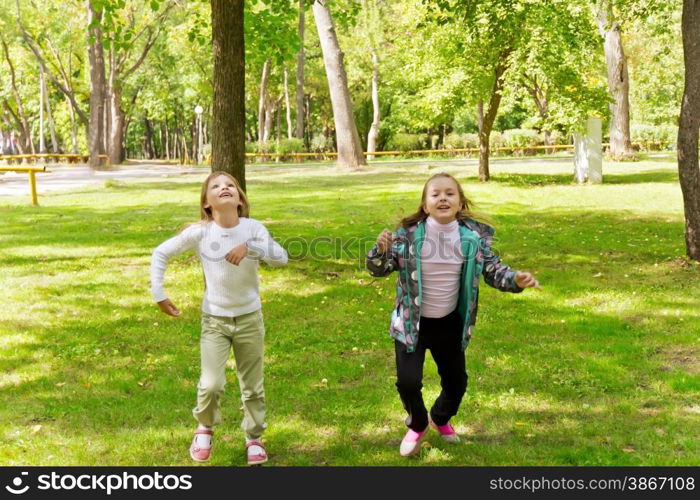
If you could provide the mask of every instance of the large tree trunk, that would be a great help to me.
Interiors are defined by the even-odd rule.
[[[122,94],[121,83],[117,71],[117,65],[114,51],[110,49],[110,67],[109,78],[107,86],[108,119],[107,152],[110,164],[116,165],[122,162],[125,156],[123,148],[124,138],[124,113],[121,107],[121,100]]]
[[[267,58],[264,63],[262,71],[258,108],[258,141],[262,143],[268,139],[265,137],[267,109],[269,105],[268,84],[271,62],[269,58]]]
[[[374,153],[376,150],[376,145],[379,133],[380,117],[380,113],[378,89],[378,81],[379,77],[378,62],[376,53],[372,54],[373,67],[372,86],[373,120],[368,133],[367,146],[367,153]],[[374,155],[369,154],[366,160],[374,160]]]
[[[99,155],[104,153],[103,145],[104,129],[104,106],[105,84],[105,68],[101,29],[100,25],[102,13],[95,10],[90,0],[87,3],[89,34],[91,41],[88,47],[88,53],[90,64],[90,118],[88,130],[89,165],[93,168],[99,167],[100,163]]]
[[[329,88],[335,124],[338,156],[338,165],[345,168],[356,169],[366,164],[354,118],[351,100],[343,61],[344,55],[339,46],[330,11],[325,0],[315,0],[312,7],[321,45]]]
[[[212,12],[212,28],[214,63],[214,90],[212,132],[212,171],[226,171],[237,179],[244,191],[246,187],[245,176],[245,72],[244,17],[243,0],[211,0]]]
[[[627,61],[623,49],[621,37],[621,25],[613,19],[612,0],[599,0],[597,16],[597,22],[600,33],[604,40],[604,51],[606,59],[608,72],[608,88],[613,101],[610,105],[611,114],[610,135],[610,154],[614,157],[628,157],[634,154],[632,148],[630,136],[629,82]]]
[[[487,110],[484,114],[484,101],[480,100],[477,107],[477,118],[479,142],[479,177],[482,182],[487,182],[490,178],[489,164],[490,148],[490,136],[500,104],[504,85],[504,74],[508,67],[508,57],[512,49],[505,48],[499,56],[499,61],[494,70],[494,81]]]
[[[684,0],[683,4],[682,25],[682,32],[685,68],[685,86],[680,115],[677,147],[679,176],[684,201],[685,221],[685,238],[687,256],[694,260],[700,261],[700,169],[698,153],[698,138],[700,131],[700,0]]]
[[[299,16],[298,33],[300,44],[300,49],[297,55],[296,86],[296,122],[295,137],[304,140],[304,124],[305,120],[304,103],[304,67],[305,63],[304,42],[305,7],[304,0],[299,0]]]

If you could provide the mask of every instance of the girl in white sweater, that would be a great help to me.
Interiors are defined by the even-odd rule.
[[[204,272],[205,290],[202,304],[201,359],[201,374],[198,386],[197,405],[192,412],[198,423],[190,449],[190,456],[194,461],[205,462],[211,457],[213,428],[222,421],[219,401],[226,382],[225,367],[231,348],[234,352],[244,412],[241,426],[245,433],[248,465],[267,462],[267,453],[260,439],[265,428],[265,400],[263,384],[263,351],[264,330],[257,270],[260,259],[275,267],[287,264],[287,252],[271,238],[267,230],[260,222],[249,218],[249,202],[235,178],[224,172],[212,172],[203,183],[200,202],[201,220],[157,247],[153,253],[151,267],[152,295],[162,312],[171,316],[180,316],[180,312],[164,292],[163,283],[167,263],[169,259],[186,251],[193,251],[198,255]]]

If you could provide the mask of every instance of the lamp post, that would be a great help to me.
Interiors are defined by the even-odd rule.
[[[197,145],[197,164],[202,164],[202,156],[201,152],[202,146],[202,123],[201,116],[203,112],[203,108],[198,104],[194,109],[197,119],[197,134],[198,138]]]

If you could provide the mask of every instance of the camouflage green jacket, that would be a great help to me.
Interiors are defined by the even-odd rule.
[[[394,233],[392,245],[386,253],[380,254],[376,245],[366,255],[366,266],[372,276],[379,277],[387,276],[394,271],[398,271],[395,306],[391,318],[389,332],[392,337],[406,345],[408,352],[413,352],[417,344],[420,326],[422,289],[421,282],[421,251],[425,235],[425,220],[408,228],[400,228]],[[491,246],[494,230],[491,226],[469,219],[458,220],[463,261],[457,310],[462,320],[462,350],[466,348],[473,333],[477,314],[479,277],[483,274],[485,282],[489,285],[502,291],[518,293],[523,291],[514,282],[515,271],[501,262],[499,257],[493,252]]]

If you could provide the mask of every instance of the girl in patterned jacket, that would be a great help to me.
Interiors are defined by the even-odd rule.
[[[529,287],[541,288],[532,274],[513,270],[502,262],[490,247],[495,229],[475,220],[470,208],[471,204],[457,180],[447,173],[439,173],[429,178],[424,187],[421,203],[416,213],[402,219],[398,230],[393,233],[385,229],[367,255],[366,264],[371,276],[381,277],[397,271],[397,293],[389,331],[394,340],[397,376],[396,386],[407,414],[406,423],[408,429],[400,445],[400,454],[406,457],[420,452],[420,443],[430,426],[436,429],[444,441],[454,444],[460,440],[449,421],[457,412],[467,386],[465,350],[473,332],[477,313],[479,276],[483,275],[486,283],[502,291],[518,293]],[[441,391],[429,413],[424,405],[422,394],[423,367],[426,350],[430,350],[440,375]]]
[[[208,461],[211,455],[213,428],[221,422],[220,401],[226,382],[225,368],[231,349],[235,357],[244,415],[241,426],[245,434],[248,465],[262,464],[268,457],[260,438],[265,428],[265,396],[263,384],[263,344],[265,332],[259,294],[258,267],[260,259],[276,267],[287,263],[287,252],[272,239],[263,224],[249,217],[249,204],[246,196],[235,178],[225,172],[213,172],[203,182],[200,199],[201,222],[191,225],[179,234],[158,246],[153,253],[151,265],[152,296],[163,313],[178,317],[181,313],[165,293],[163,285],[167,262],[173,257],[186,251],[194,251],[199,258],[204,273],[205,289],[202,305],[200,349],[201,361],[201,374],[197,388],[197,405],[193,410],[193,416],[198,422],[189,451],[191,458],[198,462]]]

